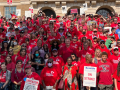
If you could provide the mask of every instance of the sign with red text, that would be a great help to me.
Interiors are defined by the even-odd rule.
[[[96,69],[97,71],[96,67],[84,66],[84,71],[83,82],[83,86],[96,87]]]
[[[30,10],[32,14],[33,12],[33,7],[29,7],[29,12]]]
[[[78,9],[71,9],[71,14],[74,13],[78,13]]]
[[[7,4],[10,4],[8,5],[12,4],[12,0],[7,0]]]
[[[25,82],[24,89],[22,90],[37,90],[39,83],[39,81],[38,80],[34,80],[34,79],[27,78]]]

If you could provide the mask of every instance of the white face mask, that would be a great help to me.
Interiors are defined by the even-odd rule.
[[[52,67],[52,63],[48,63],[48,67]]]
[[[17,45],[17,42],[12,43],[15,45]]]

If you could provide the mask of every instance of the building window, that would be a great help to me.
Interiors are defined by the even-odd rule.
[[[14,11],[16,14],[16,7],[13,7],[12,5],[12,7],[5,7],[4,11],[5,9],[5,16],[7,19],[11,18],[10,11],[9,13],[9,8],[10,8],[12,14]]]

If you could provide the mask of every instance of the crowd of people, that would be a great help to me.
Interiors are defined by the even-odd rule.
[[[57,16],[54,19],[52,14],[50,17],[46,16],[44,12],[41,11],[28,18],[24,17],[26,16],[18,17],[14,14],[16,13],[11,14],[11,18],[7,20],[6,17],[1,16],[0,19],[0,90],[24,90],[26,79],[29,78],[34,80],[38,80],[39,82],[37,90],[115,90],[120,90],[120,32],[120,16],[116,12],[111,15],[107,14],[107,18],[101,15],[94,14],[96,15],[91,14],[85,15],[86,14],[81,15],[77,14],[76,16],[73,14],[69,15],[65,14],[64,16]],[[91,87],[83,86],[84,76],[84,67],[86,66],[97,67],[96,76],[96,87]],[[32,88],[28,90],[33,90]]]

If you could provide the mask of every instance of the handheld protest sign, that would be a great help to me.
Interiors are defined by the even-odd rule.
[[[22,90],[37,90],[39,83],[39,81],[38,80],[34,80],[29,78],[27,78],[25,82],[24,89]]]
[[[83,86],[94,87],[96,87],[96,78],[97,68],[96,67],[84,66],[84,71],[83,82]],[[90,88],[88,89],[90,90]]]

